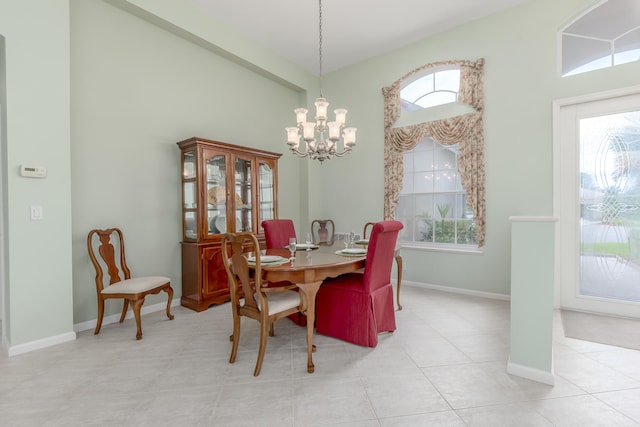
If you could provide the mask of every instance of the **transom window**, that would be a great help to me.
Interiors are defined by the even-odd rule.
[[[640,2],[636,0],[609,0],[582,14],[565,27],[562,31],[562,75],[567,76],[636,61],[640,59]]]

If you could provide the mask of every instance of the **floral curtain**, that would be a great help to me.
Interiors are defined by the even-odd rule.
[[[462,184],[467,192],[467,200],[473,211],[478,237],[478,245],[483,247],[485,235],[485,199],[483,111],[484,98],[483,91],[483,78],[484,58],[476,61],[456,60],[442,61],[424,65],[401,77],[390,86],[383,88],[385,140],[384,147],[385,188],[384,215],[385,219],[393,219],[402,188],[403,172],[403,152],[413,149],[427,134],[443,145],[459,144],[458,168],[461,175]],[[447,65],[456,65],[460,67],[460,87],[457,100],[468,104],[474,108],[475,112],[445,119],[397,128],[392,127],[400,115],[401,110],[400,89],[403,82],[411,77],[428,69]]]

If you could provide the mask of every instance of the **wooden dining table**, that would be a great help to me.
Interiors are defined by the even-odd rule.
[[[270,282],[288,281],[294,283],[299,289],[301,296],[302,311],[307,315],[307,351],[308,355],[307,370],[310,374],[314,372],[314,366],[312,358],[313,348],[313,335],[315,320],[315,302],[317,293],[322,283],[325,279],[361,269],[365,264],[366,256],[349,256],[339,255],[335,252],[342,249],[342,245],[335,244],[331,246],[321,246],[310,251],[298,250],[294,261],[276,266],[262,265],[263,280]],[[288,249],[267,249],[266,255],[277,255],[287,258],[291,257]]]

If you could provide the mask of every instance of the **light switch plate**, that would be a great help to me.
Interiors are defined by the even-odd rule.
[[[43,218],[43,207],[39,205],[32,205],[30,209],[31,219],[32,220],[42,220]]]

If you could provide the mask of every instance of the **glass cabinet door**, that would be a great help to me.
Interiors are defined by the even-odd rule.
[[[258,214],[259,215],[258,224],[262,223],[263,220],[275,219],[276,214],[275,210],[274,171],[270,163],[260,160],[258,164],[259,194],[258,192],[259,205]],[[260,225],[261,233],[262,229]]]
[[[182,171],[183,191],[183,230],[184,238],[196,240],[198,238],[197,203],[196,165],[196,158],[195,151],[188,151],[183,153]]]
[[[236,232],[248,231],[253,232],[252,203],[253,198],[252,189],[252,163],[250,159],[244,159],[240,157],[236,157],[234,164],[235,170],[235,228]]]
[[[206,212],[207,222],[207,234],[219,234],[227,232],[227,192],[228,194],[226,179],[226,156],[223,154],[205,150],[204,159],[207,207]]]

